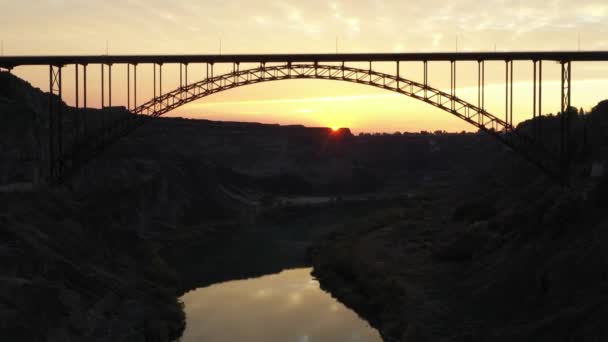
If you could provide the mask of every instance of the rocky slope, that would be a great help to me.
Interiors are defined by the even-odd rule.
[[[425,189],[420,189],[410,201],[374,214],[367,219],[344,227],[310,250],[316,273],[325,287],[339,299],[352,307],[381,331],[386,341],[602,341],[608,339],[605,318],[608,313],[608,280],[605,275],[608,264],[606,245],[608,178],[597,171],[607,162],[606,151],[608,131],[603,128],[608,119],[605,103],[601,103],[589,116],[575,118],[576,129],[588,127],[587,138],[575,145],[575,163],[572,187],[564,188],[550,183],[524,164],[504,153],[487,173],[464,179],[454,179],[446,185],[431,184]]]

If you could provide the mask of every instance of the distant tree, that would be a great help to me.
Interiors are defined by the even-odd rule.
[[[397,136],[401,136],[403,134],[401,132],[397,131],[398,132],[394,132],[393,135]]]

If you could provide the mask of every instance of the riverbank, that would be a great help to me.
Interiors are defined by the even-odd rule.
[[[482,180],[474,186],[467,182],[455,183],[446,188],[431,188],[417,194],[405,205],[377,212],[354,225],[345,225],[311,249],[311,257],[315,272],[323,287],[377,328],[386,341],[600,341],[608,338],[604,323],[608,310],[607,281],[608,257],[604,247],[608,241],[608,217],[605,213],[608,178],[580,180],[570,189],[561,188],[538,178],[504,176],[502,184]]]

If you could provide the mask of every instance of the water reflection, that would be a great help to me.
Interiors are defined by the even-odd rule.
[[[207,341],[220,341],[309,342],[319,341],[328,342],[361,341],[371,342],[382,341],[377,331],[371,327],[353,312],[321,290],[317,281],[310,276],[311,268],[285,271],[281,273],[248,280],[227,282],[189,292],[181,298],[185,305],[187,325],[181,342]]]

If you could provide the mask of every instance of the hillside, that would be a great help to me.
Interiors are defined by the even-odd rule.
[[[601,320],[605,311],[603,270],[608,259],[602,247],[605,243],[607,182],[602,169],[606,162],[608,103],[600,103],[592,113],[576,117],[572,124],[584,139],[574,141],[575,161],[573,187],[567,190],[549,182],[539,171],[485,134],[418,134],[354,136],[346,130],[333,134],[330,129],[163,118],[149,119],[130,134],[108,145],[60,186],[51,188],[42,183],[47,160],[48,95],[9,74],[0,72],[0,197],[0,259],[0,336],[27,341],[170,341],[180,336],[185,321],[177,297],[190,288],[306,264],[303,255],[308,245],[320,284],[379,328],[388,341],[484,340],[583,340],[586,335],[606,339]],[[64,106],[67,146],[77,147],[103,131],[104,124],[123,121],[131,115],[121,108],[79,110]],[[556,117],[546,119],[545,139],[552,140]],[[287,199],[303,199],[303,206],[285,204]],[[308,205],[309,197],[326,201]]]
[[[572,122],[577,139],[573,141],[573,178],[570,188],[553,184],[517,159],[507,155],[494,163],[490,172],[465,179],[454,179],[448,184],[419,189],[409,201],[389,207],[355,223],[344,226],[311,249],[315,273],[331,293],[371,321],[387,341],[600,341],[608,339],[605,318],[608,313],[607,281],[608,256],[606,252],[608,220],[608,178],[602,170],[608,161],[607,102],[602,102],[588,115],[575,117]],[[556,136],[558,117],[544,118],[545,140]]]

